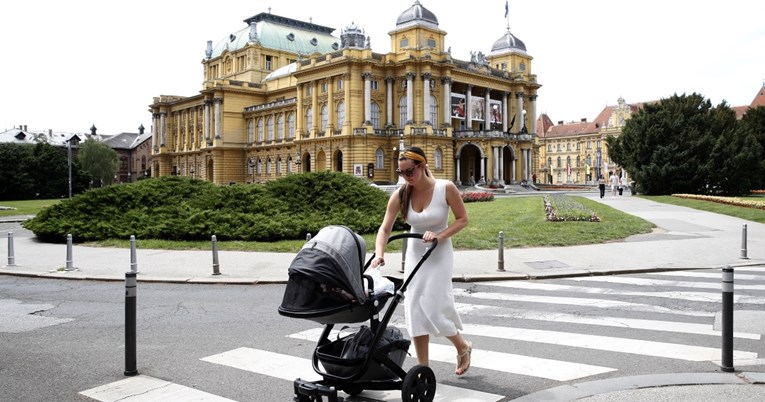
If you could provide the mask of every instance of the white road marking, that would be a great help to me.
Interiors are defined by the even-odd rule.
[[[711,289],[721,289],[721,283],[701,282],[675,281],[668,280],[641,278],[618,276],[600,276],[596,277],[574,277],[565,280],[578,281],[582,282],[587,281],[601,282],[645,286],[657,286],[680,287]],[[765,290],[765,285],[736,285],[735,287],[742,290]]]
[[[233,400],[221,397],[198,390],[144,375],[139,375],[80,392],[79,394],[98,401],[107,402],[138,402],[161,401],[175,401],[234,402]]]

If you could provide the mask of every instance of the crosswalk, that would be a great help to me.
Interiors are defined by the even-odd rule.
[[[464,324],[463,333],[474,341],[471,374],[481,373],[508,378],[538,379],[543,384],[587,381],[591,377],[615,376],[631,367],[633,359],[657,359],[668,362],[699,362],[719,365],[721,332],[718,324],[721,306],[720,270],[688,270],[657,273],[584,277],[536,281],[503,281],[469,284],[455,288],[455,298]],[[321,376],[314,372],[310,356],[294,356],[288,350],[266,350],[243,346],[199,359],[210,364],[210,369],[225,367],[251,373],[254,377],[283,382],[285,387],[291,387],[293,379],[320,380]],[[231,399],[145,375],[141,375],[80,392],[83,396],[100,401],[227,401]],[[737,312],[762,312],[765,301],[765,268],[736,268],[735,300]],[[735,325],[733,334],[736,341],[733,356],[735,366],[762,365],[765,361],[757,352],[764,330],[757,326]],[[439,382],[435,401],[505,401],[508,396],[470,388],[469,378],[462,387]],[[447,343],[431,342],[430,355],[431,365],[454,366],[456,358],[453,347]],[[348,401],[401,401],[400,391],[364,391],[359,397],[346,397]],[[317,342],[324,327],[317,327],[284,335],[286,346],[293,342]],[[389,325],[404,328],[403,314],[396,313]],[[403,368],[415,364],[413,346]],[[153,373],[160,377],[166,373]]]

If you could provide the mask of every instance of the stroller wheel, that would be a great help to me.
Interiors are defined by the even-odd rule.
[[[417,365],[408,371],[403,381],[402,388],[402,402],[430,402],[434,399],[436,388],[436,382],[435,375],[430,367],[421,365]]]
[[[344,392],[351,396],[355,396],[359,394],[364,390],[361,386],[355,385],[344,385],[342,389]]]

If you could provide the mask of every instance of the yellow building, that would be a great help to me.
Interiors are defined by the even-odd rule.
[[[532,178],[537,90],[541,87],[532,71],[532,58],[526,51],[525,44],[510,33],[509,27],[493,44],[489,53],[471,52],[469,61],[452,58],[445,31],[439,27],[437,16],[417,1],[400,15],[389,33],[392,52],[384,54],[374,52],[362,29],[352,24],[341,31],[339,39],[332,35],[333,28],[262,12],[244,21],[247,25],[214,44],[209,40],[204,61],[204,81],[198,95],[188,97],[160,95],[150,105],[153,116],[153,141],[152,176],[177,175],[197,177],[220,184],[269,181],[294,172],[330,170],[356,175],[380,183],[396,182],[396,163],[400,147],[417,146],[425,149],[433,175],[463,184],[483,177],[488,182],[512,183]]]

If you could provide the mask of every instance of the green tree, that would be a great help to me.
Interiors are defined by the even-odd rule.
[[[760,146],[763,151],[763,158],[761,161],[762,169],[765,169],[765,106],[759,106],[755,108],[749,108],[739,122],[737,129],[743,133],[741,134],[749,134],[754,136],[755,140]],[[755,183],[752,189],[765,189],[765,174],[761,174],[759,177],[759,181]],[[745,168],[757,168],[755,165],[749,165]]]
[[[32,154],[33,146],[25,144],[19,144],[5,143],[0,145],[0,200],[19,200],[32,198],[36,186],[27,163]]]
[[[97,182],[100,186],[107,185],[112,183],[118,166],[118,157],[116,152],[107,145],[99,141],[88,139],[79,145],[77,155],[77,159],[83,170],[89,174],[95,183]]]
[[[631,173],[639,192],[656,195],[678,193],[711,194],[747,192],[750,188],[742,189],[752,184],[750,177],[757,173],[741,169],[744,165],[761,156],[762,152],[752,148],[753,136],[741,135],[737,130],[735,114],[725,102],[715,107],[701,95],[694,93],[690,95],[674,95],[655,104],[647,105],[628,120],[618,138],[610,137],[606,139],[611,158]]]

